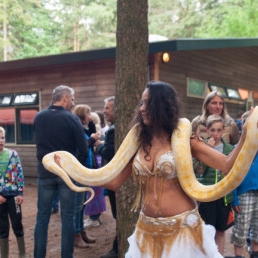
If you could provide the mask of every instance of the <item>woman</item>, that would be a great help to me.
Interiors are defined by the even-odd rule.
[[[177,149],[171,149],[171,136],[174,130],[178,128],[179,116],[179,110],[177,96],[174,89],[170,84],[158,81],[148,83],[142,95],[141,105],[138,113],[135,119],[135,123],[139,123],[139,138],[140,146],[136,154],[119,174],[112,180],[108,182],[104,182],[102,186],[108,189],[115,191],[124,184],[133,171],[140,185],[139,190],[139,195],[142,195],[141,210],[134,234],[128,240],[130,244],[128,251],[125,256],[127,258],[156,258],[179,257],[190,258],[194,257],[203,258],[221,258],[214,240],[215,230],[212,226],[204,224],[198,212],[196,202],[185,193],[180,184],[178,178],[180,171],[176,171],[174,153]],[[217,168],[225,173],[230,170],[243,144],[246,134],[246,129],[244,129],[238,144],[234,150],[227,157],[211,148],[197,137],[193,135],[190,140],[191,151],[193,156],[209,166]],[[56,163],[60,166],[60,156],[55,153],[54,158]]]
[[[105,138],[105,134],[109,127],[106,121],[103,111],[98,110],[94,112],[99,116],[101,128],[101,135],[100,140],[104,140]]]
[[[88,157],[85,162],[85,166],[92,169],[93,163],[93,146],[95,141],[99,139],[99,136],[93,123],[90,123],[91,121],[90,113],[91,109],[88,105],[76,105],[73,110],[73,112],[80,120],[85,131],[85,136],[87,140],[88,148]],[[95,243],[96,239],[89,236],[88,235],[84,227],[84,220],[83,222],[84,214],[84,203],[86,199],[86,192],[76,192],[76,199],[75,222],[75,229],[74,246],[80,248],[88,248],[87,244]],[[80,186],[79,182],[76,184]]]
[[[92,187],[92,190],[93,188],[95,194],[93,199],[88,203],[87,204],[84,209],[84,215],[88,216],[88,217],[84,222],[84,226],[87,228],[92,227],[96,227],[100,226],[101,222],[100,219],[101,213],[105,212],[106,210],[106,203],[104,193],[104,188],[100,187]],[[92,121],[91,122],[89,122],[94,124],[97,132],[98,132],[99,138],[101,137],[101,132],[100,119],[97,113],[93,112],[91,112],[91,117]],[[94,154],[93,148],[91,148],[93,159],[93,163],[91,167],[96,168],[102,167],[101,166],[101,156],[95,153]],[[88,192],[86,194],[86,199],[89,199],[91,194],[92,193]],[[85,130],[89,137],[90,133],[91,134],[89,130]]]
[[[217,91],[211,91],[206,97],[203,103],[202,110],[202,115],[200,115],[196,117],[192,120],[192,129],[195,134],[205,139],[209,136],[207,135],[206,122],[209,115],[217,114],[221,116],[222,116],[225,121],[225,133],[224,131],[223,137],[228,144],[229,142],[232,146],[233,145],[237,144],[238,141],[240,136],[239,132],[238,127],[233,118],[232,118],[228,115],[224,100],[221,94]]]
[[[175,90],[169,84],[162,82],[149,82],[142,95],[142,101],[140,109],[135,121],[141,125],[140,140],[141,138],[141,146],[133,160],[118,177],[104,187],[115,190],[121,186],[126,178],[131,172],[131,166],[133,166],[133,171],[139,179],[143,191],[141,211],[136,227],[135,231],[129,239],[130,246],[126,258],[141,257],[196,257],[200,258],[205,257],[222,257],[218,251],[214,239],[215,231],[213,227],[204,224],[199,215],[196,202],[186,195],[179,183],[175,169],[173,154],[171,147],[171,136],[173,131],[177,128],[179,116],[179,110],[177,98]],[[191,137],[191,148],[193,156],[212,167],[216,167],[222,171],[229,171],[243,142],[243,136],[234,151],[227,157],[220,153],[216,152],[196,137]]]
[[[133,161],[133,169],[140,182],[144,190],[142,207],[135,231],[129,239],[130,246],[126,256],[131,258],[136,257],[196,257],[200,258],[205,257],[222,257],[218,251],[214,239],[215,232],[213,227],[204,224],[199,215],[196,202],[186,195],[182,189],[177,178],[173,155],[174,150],[171,149],[171,136],[173,131],[177,128],[179,111],[177,98],[175,90],[169,84],[162,82],[149,82],[142,95],[142,103],[136,121],[141,124],[142,129],[140,134],[141,146]],[[211,148],[193,136],[191,142],[191,149],[193,156],[212,167],[216,167],[222,171],[227,171],[224,165],[231,166],[238,150],[233,151],[229,158],[220,153],[213,152]],[[237,148],[239,148],[242,142],[242,138],[239,144]]]

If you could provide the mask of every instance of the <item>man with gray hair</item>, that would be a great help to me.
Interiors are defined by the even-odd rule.
[[[42,164],[42,160],[45,155],[51,152],[60,150],[67,151],[76,156],[80,163],[84,165],[87,157],[87,144],[83,129],[80,121],[71,111],[74,106],[74,90],[67,86],[62,85],[55,88],[52,95],[52,105],[37,114],[34,121],[34,128],[37,151],[38,167],[38,190],[37,215],[34,233],[34,258],[42,258],[46,257],[48,227],[51,214],[51,208],[53,199],[56,192],[58,193],[60,199],[62,227],[61,234],[61,258],[72,258],[74,249],[74,223],[75,201],[75,192],[72,191],[61,178],[46,170]]]

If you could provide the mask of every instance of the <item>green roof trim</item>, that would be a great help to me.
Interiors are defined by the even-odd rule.
[[[116,48],[114,47],[112,48],[99,49],[84,51],[67,53],[63,54],[54,55],[16,60],[8,61],[4,62],[0,62],[0,71],[7,71],[19,69],[24,69],[47,66],[56,65],[69,64],[95,60],[115,58],[116,52]],[[206,49],[232,48],[239,47],[249,47],[258,46],[258,38],[227,38],[223,39],[176,39],[149,43],[149,53],[152,54],[160,52],[171,51],[203,50]]]
[[[243,47],[247,47],[258,46],[258,38],[227,38],[225,39],[181,39],[171,40],[159,42],[151,43],[149,47],[149,52],[152,53],[168,51],[177,51],[198,50],[211,49],[228,48]]]

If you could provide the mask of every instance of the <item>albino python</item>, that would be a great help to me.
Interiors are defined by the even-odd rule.
[[[178,129],[173,132],[171,140],[172,150],[174,150],[176,167],[180,183],[185,192],[191,197],[198,201],[206,202],[221,198],[230,192],[238,186],[244,178],[248,171],[258,149],[258,106],[256,106],[251,115],[247,123],[247,133],[245,141],[230,172],[219,182],[213,185],[206,186],[201,184],[197,181],[194,173],[190,145],[190,138],[192,131],[190,121],[184,118],[179,119]],[[84,185],[95,186],[100,186],[110,181],[118,175],[128,163],[135,154],[139,147],[138,134],[138,126],[136,125],[128,133],[112,160],[104,167],[97,169],[89,169],[81,165],[74,156],[67,152],[63,151],[58,151],[50,153],[44,156],[43,163],[46,169],[61,177],[72,190],[77,191],[92,191],[87,187],[76,187],[72,182],[70,177],[76,181]],[[55,153],[60,156],[60,163],[61,167],[55,163],[54,158]],[[93,198],[93,193],[91,197]]]

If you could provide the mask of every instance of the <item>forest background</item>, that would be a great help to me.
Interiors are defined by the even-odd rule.
[[[0,61],[4,61],[71,52],[102,48],[112,47],[116,46],[117,6],[117,0],[27,0],[23,1],[19,0],[2,0],[0,3],[0,20],[2,27],[0,31]],[[258,1],[252,0],[148,0],[148,14],[149,40],[180,38],[203,38],[258,37]]]

